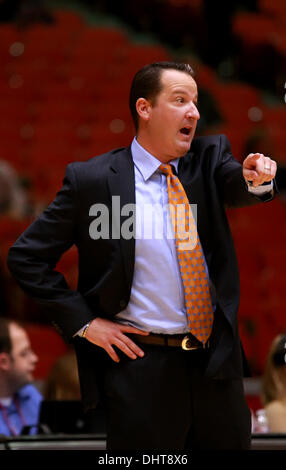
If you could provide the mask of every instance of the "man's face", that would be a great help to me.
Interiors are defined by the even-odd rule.
[[[197,122],[200,117],[197,107],[198,92],[196,83],[192,77],[186,73],[172,69],[170,70],[163,70],[161,77],[162,90],[157,96],[153,105],[148,100],[148,119],[145,121],[146,127],[145,139],[141,141],[143,146],[158,159],[163,162],[167,162],[175,158],[183,156],[190,148],[191,143],[195,133]],[[140,132],[139,130],[138,139],[140,144]]]
[[[33,380],[33,372],[38,359],[34,352],[32,351],[29,339],[24,329],[12,322],[9,326],[10,337],[12,345],[12,349],[10,355],[10,361],[9,380],[11,389],[15,391]]]

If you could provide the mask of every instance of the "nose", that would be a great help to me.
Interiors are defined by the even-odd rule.
[[[200,118],[200,114],[197,107],[195,103],[191,102],[189,108],[187,112],[187,116],[188,118],[192,118],[196,120],[199,120]]]
[[[35,364],[37,363],[39,359],[35,352],[33,351],[31,351],[31,361],[34,365]]]

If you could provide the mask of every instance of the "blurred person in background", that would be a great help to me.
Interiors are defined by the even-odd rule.
[[[31,435],[35,433],[39,415],[39,410],[42,399],[42,395],[32,383],[33,379],[33,373],[38,359],[36,355],[33,351],[27,334],[24,328],[14,320],[5,318],[0,318],[0,434],[7,436],[15,436],[21,434],[25,427],[30,430]]]
[[[275,337],[270,347],[262,380],[262,399],[264,406],[264,411],[268,429],[269,432],[286,433],[286,334],[284,333]]]
[[[74,351],[72,350],[57,359],[50,372],[45,382],[43,390],[43,395],[45,400],[80,400],[80,389],[77,365],[76,357]]]
[[[4,160],[0,160],[0,215],[7,215],[17,219],[21,219],[30,214],[31,210],[26,192],[20,183],[18,176],[16,172],[13,168],[8,162]]]
[[[103,409],[99,406],[91,413],[84,413],[81,401],[81,397],[76,356],[74,350],[69,351],[58,358],[55,362],[43,385],[43,400],[41,406],[39,422],[39,429],[51,433],[86,433],[105,432],[105,418]]]

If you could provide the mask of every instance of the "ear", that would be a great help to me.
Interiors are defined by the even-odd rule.
[[[5,371],[9,369],[10,365],[10,358],[9,354],[5,352],[1,352],[0,355],[0,370]]]
[[[139,118],[143,119],[142,120],[147,122],[149,120],[152,108],[151,104],[147,99],[143,98],[139,98],[136,103],[136,108]]]

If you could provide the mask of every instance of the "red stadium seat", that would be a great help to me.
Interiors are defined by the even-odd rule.
[[[129,76],[133,76],[138,70],[140,68],[149,63],[161,61],[167,61],[171,59],[170,55],[165,48],[161,46],[149,45],[133,45],[129,50],[126,59],[126,67],[128,65],[128,72]]]
[[[23,41],[25,37],[25,33],[17,29],[14,25],[10,24],[5,24],[1,23],[0,26],[0,58],[1,68],[10,62],[17,61],[19,57],[23,51]]]
[[[126,51],[129,49],[127,37],[122,30],[111,28],[99,28],[91,27],[89,28],[85,28],[81,35],[78,38],[74,45],[73,58],[73,62],[82,62],[84,61],[97,64],[104,68],[105,68],[107,62],[106,59],[108,56],[108,63],[118,63],[120,64],[126,55]]]
[[[233,30],[234,34],[238,36],[242,41],[249,44],[256,45],[267,44],[272,43],[273,39],[277,33],[277,27],[273,19],[263,15],[259,15],[252,13],[239,13],[234,17],[233,24]]]
[[[254,107],[261,107],[261,100],[259,91],[253,87],[245,84],[231,82],[233,83],[221,83],[216,86],[215,91],[215,96],[216,102],[226,123],[231,122],[232,124],[237,123],[241,126],[247,123],[252,124],[249,118],[249,110]]]
[[[273,17],[278,20],[283,21],[286,23],[286,4],[284,0],[260,0],[258,1],[259,9],[260,11]]]
[[[55,24],[62,30],[66,30],[78,33],[87,26],[83,18],[78,13],[68,9],[62,9],[58,8],[60,9],[53,10],[53,16],[55,20]]]

